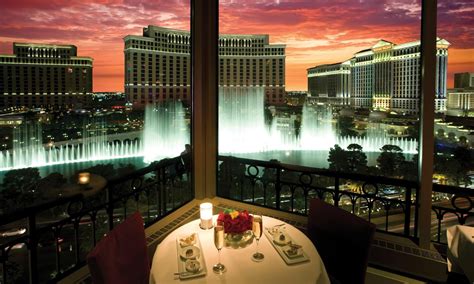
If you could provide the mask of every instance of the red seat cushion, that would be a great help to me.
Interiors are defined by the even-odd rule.
[[[112,283],[117,284],[124,283],[148,283],[150,268],[147,251],[143,221],[140,213],[136,212],[122,223],[118,225],[101,240],[91,252],[87,255],[87,261],[92,278],[94,283]]]

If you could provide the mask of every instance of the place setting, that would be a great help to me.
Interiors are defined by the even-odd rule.
[[[163,263],[157,260],[170,255],[172,250],[178,265],[173,268],[167,263],[164,267],[171,267],[166,271],[161,267],[152,268],[152,283],[161,283],[172,280],[185,281],[195,283],[218,283],[223,279],[230,281],[263,281],[291,281],[297,279],[304,281],[325,272],[318,255],[314,248],[308,245],[309,241],[305,235],[291,225],[274,218],[257,214],[252,214],[245,210],[225,209],[214,215],[212,204],[202,203],[200,207],[200,218],[190,222],[178,228],[171,234],[157,247],[155,263]],[[243,272],[253,268],[258,268],[259,272],[251,277]],[[297,265],[306,262],[310,265]],[[310,257],[316,260],[310,262]],[[174,247],[167,245],[172,243]],[[295,279],[294,273],[298,275]]]
[[[282,258],[287,264],[295,264],[304,262],[309,261],[309,257],[307,255],[304,251],[302,246],[296,243],[291,237],[286,230],[285,224],[279,224],[272,227],[266,227],[264,233],[267,238],[272,245]]]
[[[176,241],[177,242],[178,262],[178,272],[174,275],[180,279],[185,279],[197,277],[206,275],[207,271],[205,261],[203,256],[201,243],[199,239],[199,236],[196,232],[191,234],[178,237]]]

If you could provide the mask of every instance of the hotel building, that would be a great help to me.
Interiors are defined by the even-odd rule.
[[[448,89],[447,106],[447,115],[454,116],[463,116],[474,117],[474,87],[467,87],[465,88],[460,88]]]
[[[350,60],[339,63],[322,65],[307,69],[308,75],[308,90],[312,97],[319,102],[340,105],[350,105],[351,69]]]
[[[128,35],[124,38],[125,50],[125,91],[130,102],[136,107],[140,108],[149,103],[179,99],[191,103],[190,66],[191,41],[189,32],[150,25],[143,29],[143,36]],[[219,87],[233,87],[264,86],[266,102],[272,104],[285,104],[285,45],[269,44],[269,35],[219,35]]]
[[[13,55],[0,55],[0,108],[19,107],[35,108],[39,107],[52,108],[60,108],[78,106],[88,102],[92,93],[93,81],[92,77],[93,59],[89,57],[78,57],[76,45],[58,45],[23,43],[13,43]]]
[[[340,104],[344,104],[348,101],[342,98],[350,97],[350,103],[352,107],[394,111],[400,113],[415,114],[419,113],[420,91],[420,41],[410,42],[397,45],[388,41],[380,40],[377,44],[368,49],[356,53],[353,58],[345,62],[336,64],[316,66],[307,70],[308,76],[308,89],[312,96],[335,98],[339,98]],[[435,107],[438,112],[446,111],[446,95],[447,61],[449,42],[443,39],[437,39],[437,70]],[[347,81],[347,76],[351,77]]]

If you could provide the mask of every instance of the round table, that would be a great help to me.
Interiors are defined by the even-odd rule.
[[[212,266],[218,262],[218,253],[213,241],[213,229],[207,230],[199,229],[199,219],[188,223],[178,228],[166,237],[158,246],[154,254],[150,276],[150,283],[171,283],[175,282],[198,283],[292,283],[330,284],[329,279],[323,263],[317,251],[311,241],[300,231],[289,224],[285,224],[286,231],[295,243],[302,245],[304,251],[310,259],[306,262],[288,266],[263,233],[259,243],[259,251],[265,255],[265,259],[258,263],[251,260],[251,256],[256,250],[256,241],[246,247],[237,249],[224,247],[221,251],[221,263],[226,265],[227,271],[221,275],[213,273]],[[201,242],[202,250],[208,273],[204,276],[183,280],[177,279],[174,275],[178,270],[178,258],[176,237],[193,233],[198,233]],[[263,216],[263,227],[271,227],[285,222],[269,217]],[[218,217],[214,215],[213,222]]]

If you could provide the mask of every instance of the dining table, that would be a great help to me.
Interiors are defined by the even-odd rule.
[[[448,271],[453,272],[464,274],[468,279],[470,283],[474,283],[474,227],[467,226],[463,225],[455,225],[447,229],[447,234],[448,250],[447,255]]]
[[[200,220],[198,219],[185,224],[171,232],[157,247],[153,258],[149,283],[176,283],[180,282],[187,283],[303,283],[320,284],[329,284],[330,281],[323,262],[311,240],[302,232],[293,226],[272,217],[262,216],[263,228],[281,227],[294,243],[301,246],[307,260],[299,263],[288,264],[279,253],[269,237],[263,233],[259,241],[258,250],[265,255],[263,261],[259,262],[252,261],[252,255],[257,251],[256,242],[253,236],[251,241],[247,246],[235,248],[231,246],[223,248],[220,253],[221,263],[225,265],[226,271],[221,274],[213,273],[213,265],[218,264],[218,251],[214,244],[214,234],[213,229],[201,229],[199,225]],[[191,234],[197,234],[200,241],[201,253],[205,263],[205,274],[187,279],[181,279],[178,273],[180,258],[179,247],[177,239]],[[217,215],[213,215],[213,223],[217,219]]]

